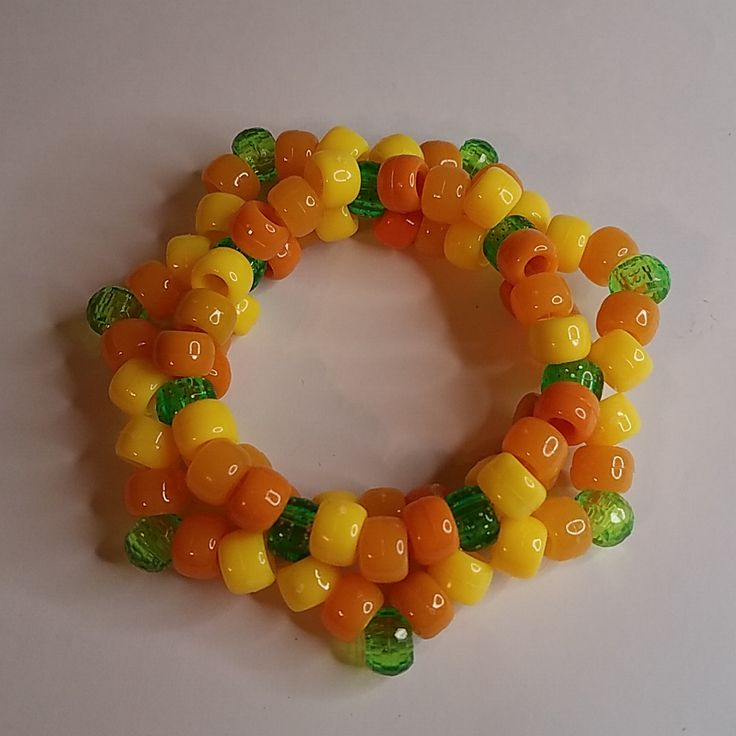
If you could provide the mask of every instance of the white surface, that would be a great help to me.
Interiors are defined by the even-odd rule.
[[[5,0],[0,27],[0,109],[3,361],[0,665],[0,732],[5,736],[116,734],[594,734],[732,734],[736,731],[733,540],[734,341],[736,110],[734,86],[736,7],[732,2],[409,3],[37,2]],[[416,666],[403,678],[383,679],[335,663],[309,615],[295,623],[271,595],[237,600],[219,586],[140,574],[121,560],[123,468],[111,451],[121,419],[106,402],[107,374],[80,319],[88,295],[146,258],[159,257],[167,237],[189,229],[199,192],[195,173],[245,125],[323,130],[339,121],[355,127],[372,140],[397,129],[425,138],[487,136],[530,187],[546,194],[554,210],[581,214],[595,225],[618,224],[672,267],[675,289],[663,306],[663,327],[651,350],[657,372],[634,396],[645,426],[635,442],[637,532],[624,546],[563,565],[547,565],[534,582],[497,578],[483,604],[459,612],[453,626],[434,641],[417,643]],[[296,278],[262,291],[263,317],[255,332],[232,350],[236,383],[229,396],[246,438],[261,446],[305,494],[333,486],[411,485],[446,476],[499,441],[517,397],[538,380],[522,335],[496,304],[496,274],[466,275],[364,243],[310,248]],[[604,292],[576,280],[574,284],[589,316]]]

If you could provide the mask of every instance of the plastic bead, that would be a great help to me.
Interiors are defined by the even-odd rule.
[[[536,229],[542,232],[546,232],[548,226],[551,218],[551,211],[546,199],[536,192],[525,190],[522,194],[519,200],[510,212],[510,216],[520,215],[530,221]]]
[[[406,503],[403,492],[399,488],[383,487],[378,487],[366,490],[359,500],[361,504],[366,510],[368,517],[379,516],[391,516],[399,518],[402,516]]]
[[[507,216],[512,208],[518,201],[523,190],[514,177],[499,167],[489,167],[471,184],[463,201],[463,210],[467,217],[478,225],[486,229],[492,228]]]
[[[556,272],[558,265],[558,260],[556,247],[546,235],[535,229],[521,228],[508,235],[502,242],[497,252],[496,259],[496,266],[503,278],[513,284],[519,283],[527,277],[537,274]]]
[[[236,313],[236,319],[233,334],[237,336],[242,336],[248,333],[256,323],[260,316],[260,304],[258,300],[251,295],[242,299],[235,305]],[[281,261],[278,262],[286,267],[288,265]],[[268,263],[270,268],[273,261]],[[294,240],[296,244],[298,249],[298,242]],[[298,255],[296,260],[298,261]]]
[[[400,213],[387,210],[373,222],[373,234],[377,241],[386,246],[397,249],[403,249],[409,247],[416,239],[422,219],[422,212]]]
[[[408,621],[395,609],[391,607],[384,607],[371,619],[364,632],[364,640],[365,662],[366,666],[378,674],[389,676],[396,676],[408,670],[414,662],[412,629]]]
[[[462,168],[445,165],[437,165],[428,170],[424,183],[421,196],[421,208],[424,215],[435,222],[448,224],[457,222],[463,218],[463,201],[466,190],[470,183],[470,177]]]
[[[461,550],[458,550],[448,558],[428,567],[427,572],[438,584],[452,601],[465,605],[473,605],[481,601],[488,589],[492,580],[493,570],[488,564],[472,556]]]
[[[393,583],[404,579],[408,573],[408,541],[406,525],[400,518],[389,516],[371,516],[366,519],[363,525],[358,544],[358,560],[360,571],[364,578],[375,583]]]
[[[483,246],[483,251],[486,259],[494,268],[498,269],[497,260],[497,256],[500,248],[504,241],[513,233],[519,230],[528,229],[534,229],[535,225],[527,218],[517,214],[511,214],[504,218],[487,233],[484,239]]]
[[[201,235],[178,235],[169,240],[166,247],[166,264],[176,281],[185,288],[189,288],[191,284],[191,270],[194,264],[210,250],[211,245],[209,239]]]
[[[210,336],[217,346],[221,346],[231,338],[236,322],[236,309],[229,300],[221,294],[210,289],[192,289],[181,300],[174,315],[174,324],[177,328],[194,329],[200,330]]]
[[[447,166],[451,167],[462,168],[462,159],[460,151],[455,145],[448,141],[436,140],[431,140],[425,142],[420,145],[425,161],[430,169],[436,166]]]
[[[396,133],[387,136],[383,138],[374,146],[369,155],[370,160],[381,163],[390,158],[400,155],[408,155],[417,156],[423,159],[423,153],[421,148],[414,139],[404,134]]]
[[[546,528],[541,521],[533,517],[528,517],[519,519],[504,519],[498,539],[492,548],[490,563],[493,569],[502,571],[511,576],[519,578],[531,578],[536,575],[543,557],[548,535]]]
[[[100,350],[104,361],[112,371],[116,371],[127,361],[135,358],[140,359],[151,359],[153,354],[153,345],[159,330],[148,320],[140,319],[123,319],[113,323],[103,332],[100,342]]]
[[[502,450],[513,455],[538,479],[548,488],[557,477],[562,469],[567,459],[568,445],[564,436],[553,426],[547,422],[535,417],[527,417],[519,420],[513,424],[505,436],[502,443]]]
[[[597,426],[586,442],[590,445],[617,445],[635,435],[640,430],[641,424],[638,412],[625,394],[616,393],[600,402],[600,412]]]
[[[373,218],[381,216],[385,209],[378,196],[377,181],[380,165],[372,161],[359,161],[358,166],[360,174],[360,189],[358,195],[348,206],[349,211],[355,215],[369,218]]]
[[[314,503],[321,504],[326,501],[336,501],[350,503],[354,503],[358,502],[356,494],[351,491],[339,489],[333,489],[320,492],[313,497]]]
[[[485,229],[465,217],[458,222],[450,225],[447,230],[444,242],[444,254],[448,261],[459,268],[474,270],[480,268],[483,264],[483,244],[486,233]]]
[[[159,572],[171,566],[171,546],[174,533],[181,520],[178,516],[171,514],[140,518],[124,538],[124,549],[127,559],[133,566],[148,572]]]
[[[437,223],[432,221],[425,217],[422,217],[419,229],[414,241],[414,246],[417,252],[425,256],[436,258],[444,258],[444,243],[449,225],[442,223]]]
[[[355,639],[351,641],[345,641],[330,635],[328,640],[331,653],[338,662],[354,667],[361,668],[365,667],[365,653],[364,640],[363,636],[359,636]]]
[[[136,296],[130,290],[120,287],[112,286],[102,288],[90,297],[86,310],[86,318],[89,325],[96,333],[101,334],[112,324],[119,320],[134,318],[146,319],[148,315]]]
[[[432,638],[437,635],[449,625],[454,617],[454,611],[452,603],[442,587],[426,572],[414,572],[401,581],[392,586],[389,593],[389,602],[406,617],[415,633],[419,636],[426,639]]]
[[[608,333],[594,342],[590,351],[590,358],[601,367],[606,381],[615,391],[622,392],[627,391],[637,386],[648,377],[653,369],[653,364],[651,358],[638,341],[628,333],[618,328]]]
[[[351,566],[355,560],[360,532],[367,515],[365,509],[356,502],[344,501],[335,499],[325,501],[320,504],[314,520],[309,543],[310,554],[315,558],[332,565],[340,567]]]
[[[115,447],[115,452],[118,457],[135,465],[152,468],[168,468],[176,465],[179,461],[179,453],[170,427],[149,416],[142,415],[131,418],[119,434]]]
[[[569,445],[576,445],[588,441],[596,428],[599,419],[601,404],[593,393],[584,386],[568,381],[562,381],[551,384],[541,394],[535,405],[534,416],[547,422],[560,432],[564,437]]]
[[[339,569],[309,556],[299,561],[279,569],[276,574],[277,585],[284,601],[289,609],[294,612],[301,612],[317,606],[325,601],[340,578]]]
[[[497,162],[498,163],[491,164],[489,168],[493,167],[498,168],[504,171],[515,179],[515,180],[523,190],[523,183],[517,172],[515,170],[505,163]],[[471,178],[474,180],[480,176],[482,172],[478,172]]]
[[[608,285],[612,294],[621,291],[636,292],[648,296],[657,304],[664,300],[668,294],[671,286],[671,278],[668,268],[663,262],[651,255],[636,255],[619,263],[611,272]]]
[[[226,506],[228,515],[233,522],[243,529],[250,532],[265,532],[276,523],[284,510],[291,496],[291,486],[283,476],[268,467],[255,467],[250,469],[229,498]]]
[[[191,271],[191,288],[203,288],[210,289],[223,295],[234,305],[248,296],[253,284],[253,269],[248,259],[236,249],[217,247],[212,249],[195,264]]]
[[[634,521],[634,513],[632,508],[623,496],[617,493],[597,491],[584,491],[576,496],[576,500],[582,507],[589,517],[592,531],[592,543],[600,547],[609,547],[617,545],[624,541],[633,531]]]
[[[495,542],[500,526],[490,501],[480,488],[476,486],[465,486],[449,493],[445,499],[452,512],[459,534],[459,545],[461,549],[468,551],[475,551],[487,547]]]
[[[512,424],[516,423],[521,418],[534,415],[534,408],[539,397],[539,394],[535,392],[529,392],[520,399],[515,409],[512,419]]]
[[[243,200],[235,195],[219,192],[207,194],[200,200],[195,213],[195,232],[208,238],[211,242],[215,242],[231,232],[236,216],[244,204]]]
[[[232,441],[225,439],[214,439],[201,446],[194,454],[187,471],[187,484],[193,495],[202,501],[212,506],[219,506],[225,503],[235,487],[250,469],[250,458],[246,451]]]
[[[142,468],[133,473],[126,483],[124,491],[124,503],[127,512],[133,516],[141,517],[168,514],[180,514],[186,511],[191,499],[190,493],[186,485],[185,475],[183,471],[177,468],[156,469]]]
[[[449,494],[450,490],[446,485],[439,483],[428,483],[416,487],[410,490],[406,495],[405,500],[407,505],[418,499],[428,497],[435,497],[444,498]]]
[[[358,219],[349,211],[347,206],[342,206],[332,209],[326,209],[320,222],[315,231],[318,238],[324,242],[334,242],[347,239],[353,236],[358,229]]]
[[[569,215],[555,215],[550,221],[546,231],[547,236],[556,246],[558,257],[558,269],[563,272],[573,272],[578,269],[591,232],[591,227],[585,220]]]
[[[268,457],[260,450],[251,444],[245,443],[241,443],[241,447],[249,454],[251,467],[262,467],[272,469],[272,465]]]
[[[422,157],[407,155],[399,155],[387,159],[381,164],[377,179],[377,192],[382,205],[388,210],[399,213],[414,213],[420,209],[422,201],[422,191],[428,170],[427,166]]]
[[[268,202],[274,209],[281,221],[295,237],[302,237],[312,232],[320,222],[324,208],[322,202],[314,190],[303,177],[291,176],[279,181],[268,193]]]
[[[563,363],[581,360],[587,357],[591,346],[591,337],[587,321],[581,314],[539,320],[531,324],[529,332],[529,340],[532,356],[541,363]]]
[[[603,373],[598,365],[587,359],[557,364],[551,364],[546,366],[543,372],[541,382],[541,390],[543,391],[552,384],[559,381],[570,381],[583,386],[593,392],[597,399],[601,399],[604,383]]]
[[[251,257],[266,261],[271,259],[284,247],[290,236],[289,230],[279,223],[277,213],[269,204],[255,200],[244,203],[233,222],[231,235],[233,240],[240,250]]]
[[[154,346],[154,361],[158,369],[171,376],[184,377],[207,376],[213,368],[215,356],[215,344],[213,340],[208,334],[204,333],[180,330],[166,330],[159,333]]]
[[[287,502],[280,516],[274,525],[269,530],[267,536],[268,547],[272,553],[285,560],[293,562],[303,559],[309,555],[309,537],[313,521],[318,508],[317,504],[309,499],[297,497],[292,497]]]
[[[654,338],[659,325],[659,309],[657,305],[650,297],[636,292],[621,291],[616,293],[609,294],[602,303],[596,318],[596,327],[599,334],[603,336],[615,330],[620,329],[624,330],[637,340],[642,345],[646,345]]]
[[[225,353],[218,349],[215,350],[215,360],[212,368],[207,377],[213,387],[216,398],[220,399],[226,394],[231,382],[231,371],[229,361]]]
[[[275,581],[276,577],[269,561],[262,534],[251,533],[240,530],[236,530],[227,534],[221,538],[218,547],[218,557],[221,575],[226,586],[231,593],[239,595],[249,594],[265,589]]]
[[[544,555],[552,560],[561,561],[575,558],[580,556],[588,550],[592,542],[591,524],[585,511],[576,501],[568,497],[555,497],[546,500],[544,504],[534,513],[534,517],[543,523],[547,531],[547,539]]]
[[[352,129],[344,126],[334,126],[322,138],[317,147],[317,151],[328,150],[336,151],[351,156],[356,159],[358,159],[366,155],[370,148],[369,144],[362,136]]]
[[[174,418],[171,428],[179,451],[185,460],[191,460],[199,447],[210,440],[217,439],[228,439],[234,442],[238,443],[238,435],[235,421],[230,411],[225,404],[215,399],[206,399],[190,404],[179,411]]]
[[[467,139],[460,148],[462,166],[471,177],[483,169],[498,162],[498,154],[492,145],[488,142],[482,139]]]
[[[151,400],[161,385],[168,381],[168,376],[156,368],[149,359],[141,358],[135,358],[125,362],[115,373],[110,381],[108,393],[111,402],[124,413],[132,416],[145,414]]]
[[[295,237],[291,237],[284,246],[268,263],[266,275],[269,279],[278,280],[286,278],[295,270],[301,259],[301,255],[302,251],[300,243]],[[236,326],[236,335],[238,331],[238,326]]]
[[[495,510],[499,512],[505,517],[516,519],[526,517],[540,506],[546,498],[546,490],[542,483],[530,473],[518,459],[508,452],[502,452],[494,457],[478,474],[478,485],[490,500]]]
[[[580,490],[596,490],[623,493],[629,490],[632,483],[635,465],[633,455],[624,448],[616,446],[583,446],[576,450],[573,456],[570,471],[570,479],[573,486]]]
[[[220,576],[220,571],[218,559],[219,545],[222,539],[230,530],[227,520],[222,517],[212,514],[192,514],[185,518],[174,534],[172,546],[172,559],[174,569],[180,574],[186,577],[203,580],[216,578]]]
[[[309,132],[298,130],[289,130],[281,133],[276,139],[274,152],[276,172],[279,179],[284,179],[290,176],[303,176],[307,160],[312,156],[318,145],[318,140],[316,136]]]
[[[619,228],[609,226],[601,228],[590,235],[580,262],[580,269],[589,280],[601,286],[607,286],[612,269],[623,260],[639,252],[638,246],[629,235]]]
[[[222,192],[235,195],[245,201],[256,198],[260,191],[260,182],[255,172],[249,164],[234,154],[225,154],[216,158],[202,171],[201,180],[207,192]]]
[[[206,377],[185,377],[169,381],[161,386],[156,394],[156,415],[163,424],[171,424],[176,413],[189,404],[200,400],[217,398],[215,390],[211,382]]]
[[[275,162],[275,141],[273,136],[268,130],[258,127],[244,129],[235,137],[232,143],[232,151],[252,167],[261,182],[267,182],[272,180],[276,177]]]
[[[309,158],[305,166],[304,177],[320,199],[325,209],[334,209],[350,204],[358,195],[360,191],[360,172],[357,162],[354,157],[333,150],[323,150],[317,152]]]
[[[471,487],[478,486],[478,477],[480,473],[496,456],[495,454],[482,458],[473,465],[466,475],[464,481],[466,487]],[[462,535],[462,531],[459,528],[459,530]],[[461,547],[462,545],[462,536],[461,538]],[[457,515],[456,517],[456,523],[457,521]],[[455,515],[454,510],[453,513]]]
[[[161,262],[152,260],[144,263],[130,273],[126,280],[126,285],[137,297],[150,316],[155,320],[163,320],[171,316],[183,294],[183,287],[173,278],[173,272]]]
[[[384,597],[380,589],[376,584],[366,580],[360,574],[352,573],[341,578],[335,585],[331,593],[325,602],[320,612],[322,623],[330,634],[344,641],[353,641],[361,635],[368,624],[383,605]]]
[[[572,295],[566,281],[558,273],[538,273],[520,280],[513,288],[509,297],[510,307],[515,318],[524,326],[528,326],[539,320],[564,317],[570,316],[574,306]]]
[[[427,565],[440,561],[454,552],[459,546],[459,534],[450,508],[444,499],[432,495],[409,503],[404,511],[403,518],[406,525],[414,559],[420,564]]]

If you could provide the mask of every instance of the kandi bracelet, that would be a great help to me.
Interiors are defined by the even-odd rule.
[[[155,572],[170,567],[192,579],[219,578],[234,595],[252,594],[276,583],[286,606],[296,613],[319,606],[324,629],[374,672],[390,676],[404,672],[413,664],[413,637],[434,638],[452,621],[456,604],[475,605],[489,588],[494,569],[517,578],[533,578],[543,557],[563,561],[580,556],[593,544],[606,548],[620,543],[633,531],[634,513],[623,495],[631,486],[635,460],[620,444],[639,431],[640,419],[626,392],[648,377],[653,364],[644,347],[658,330],[659,305],[670,289],[668,268],[615,226],[594,231],[579,217],[551,214],[544,197],[524,189],[519,178],[483,139],[470,139],[460,147],[438,140],[418,144],[406,135],[392,134],[371,147],[358,133],[336,126],[319,140],[309,132],[290,130],[274,138],[265,128],[248,128],[234,137],[232,152],[215,158],[201,173],[206,192],[195,209],[195,233],[170,239],[163,261],[147,261],[130,272],[124,286],[105,286],[89,299],[86,319],[101,338],[101,353],[112,373],[109,398],[128,418],[115,446],[118,457],[136,466],[124,489],[125,507],[137,520],[123,542],[128,560],[139,569]],[[444,258],[457,268],[498,271],[502,304],[527,331],[532,355],[543,366],[540,391],[523,396],[497,455],[479,459],[458,489],[428,483],[405,494],[397,488],[372,488],[361,494],[329,490],[313,499],[303,498],[258,448],[241,442],[233,415],[222,400],[231,380],[227,354],[233,337],[247,334],[258,318],[260,306],[252,294],[263,278],[283,279],[293,273],[302,255],[299,239],[313,232],[325,243],[350,238],[362,221],[371,221],[376,241],[393,249],[413,248],[423,256]],[[579,269],[589,280],[610,290],[597,313],[595,341],[562,275]],[[575,497],[556,484],[574,445],[569,474]]]

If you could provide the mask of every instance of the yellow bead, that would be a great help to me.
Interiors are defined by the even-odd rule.
[[[551,213],[549,206],[545,198],[541,195],[533,191],[525,190],[522,194],[519,200],[509,213],[511,215],[521,215],[533,223],[536,229],[544,233],[546,231],[550,221]]]
[[[492,547],[490,563],[494,569],[502,571],[511,576],[521,578],[530,578],[536,575],[542,560],[547,539],[547,529],[541,521],[532,516],[517,520],[504,518],[498,538]]]
[[[627,332],[621,329],[615,329],[594,342],[590,349],[589,359],[602,369],[606,383],[619,393],[630,390],[645,380],[652,371],[653,367],[652,359],[637,340]]]
[[[304,177],[318,195],[325,209],[332,209],[341,207],[349,204],[357,197],[360,190],[361,178],[360,170],[355,158],[347,154],[332,150],[323,150],[314,153],[307,161],[305,166]]]
[[[483,266],[483,262],[488,265],[488,261],[483,256],[483,243],[487,230],[479,226],[467,218],[464,218],[458,222],[450,225],[445,235],[444,244],[444,254],[448,261],[457,267],[470,270],[478,270]]]
[[[497,456],[495,454],[481,459],[469,470],[465,477],[464,486],[477,486],[479,473]]]
[[[478,484],[489,499],[496,510],[505,516],[514,519],[519,519],[529,515],[541,505],[546,498],[546,490],[543,484],[538,480],[511,453],[503,452],[494,457],[478,474]]]
[[[172,272],[176,281],[180,284],[188,288],[191,282],[191,270],[195,263],[210,251],[210,241],[202,235],[187,234],[173,237],[168,242],[166,248],[166,265]]]
[[[570,315],[572,316],[539,320],[531,325],[529,332],[529,342],[532,355],[537,361],[546,364],[557,364],[580,360],[587,357],[591,346],[591,338],[587,320],[581,315]]]
[[[261,308],[260,303],[254,296],[247,296],[235,303],[236,315],[236,320],[234,330],[234,335],[241,336],[247,334],[260,317]]]
[[[320,504],[328,500],[333,500],[351,502],[357,502],[358,500],[356,494],[350,491],[338,489],[327,490],[315,495],[313,499],[315,503]]]
[[[191,288],[207,288],[219,293],[226,297],[234,306],[243,299],[247,298],[253,283],[253,272],[250,262],[243,254],[232,248],[218,247],[211,250],[198,260],[191,269]]]
[[[417,156],[424,159],[424,154],[419,144],[412,138],[404,134],[396,133],[387,136],[383,138],[374,146],[369,155],[370,160],[380,163],[389,158],[399,155],[410,155]]]
[[[493,571],[490,565],[471,556],[462,550],[458,550],[443,560],[428,567],[427,572],[445,591],[453,601],[466,605],[472,605],[480,601],[487,591],[492,579]]]
[[[347,239],[353,236],[358,228],[358,219],[351,214],[346,205],[338,208],[324,210],[321,221],[315,230],[317,237],[324,242],[334,242]]]
[[[637,410],[625,394],[617,393],[608,397],[600,402],[600,410],[598,423],[593,433],[587,441],[588,445],[616,446],[638,433],[641,427],[641,422]]]
[[[179,462],[179,454],[171,428],[152,417],[143,415],[131,418],[119,434],[115,447],[116,456],[135,465],[158,469],[173,467]]]
[[[206,236],[213,242],[225,237],[230,234],[235,216],[244,203],[243,199],[232,194],[221,192],[213,192],[205,195],[198,203],[195,215],[195,229],[198,234]]]
[[[150,360],[142,358],[134,358],[125,362],[115,373],[110,382],[108,391],[111,402],[124,413],[132,416],[145,414],[150,403],[160,386],[170,380],[166,374],[158,370]]]
[[[241,530],[237,530],[222,537],[217,548],[220,568],[225,585],[232,594],[247,594],[256,592],[270,586],[275,580],[275,575],[268,558],[263,535],[259,533],[251,533]]]
[[[487,230],[495,226],[507,215],[520,199],[523,189],[516,179],[503,169],[496,167],[489,167],[477,176],[476,182],[472,183],[463,201],[463,209],[465,213],[473,222]]]
[[[360,159],[368,152],[370,147],[367,141],[359,134],[355,131],[345,126],[335,126],[328,131],[322,138],[317,147],[316,151],[328,150],[332,150],[344,153],[349,155],[356,159]]]
[[[340,577],[339,569],[315,559],[310,556],[290,565],[280,568],[276,574],[277,584],[281,594],[288,608],[296,613],[307,610],[323,603]]]
[[[585,220],[569,215],[555,215],[550,221],[546,231],[547,235],[556,246],[558,257],[558,270],[562,272],[572,272],[577,271],[591,231],[591,226]]]
[[[358,541],[363,524],[367,516],[367,512],[358,502],[335,499],[329,499],[321,502],[314,519],[309,540],[310,554],[315,558],[328,564],[343,567],[352,565],[355,560]]]
[[[177,412],[172,423],[173,436],[179,451],[186,461],[190,460],[198,448],[209,440],[224,438],[238,444],[238,433],[235,420],[227,406],[217,399],[204,399],[192,403]]]

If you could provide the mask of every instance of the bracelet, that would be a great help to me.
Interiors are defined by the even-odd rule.
[[[515,171],[501,162],[490,143],[472,138],[459,147],[439,139],[419,144],[404,134],[389,135],[372,147],[355,131],[338,125],[319,140],[309,132],[289,130],[275,138],[264,128],[248,128],[234,137],[232,152],[215,158],[201,173],[206,193],[196,207],[195,232],[168,241],[163,261],[147,261],[130,272],[123,286],[104,286],[88,300],[87,322],[101,337],[101,355],[112,371],[109,398],[129,418],[116,441],[115,454],[136,467],[124,490],[125,507],[137,520],[123,542],[128,561],[150,573],[170,567],[192,579],[220,578],[233,594],[252,594],[276,583],[287,607],[295,613],[321,606],[321,619],[341,659],[363,663],[378,674],[395,675],[408,670],[414,658],[413,634],[431,639],[451,623],[455,604],[476,604],[489,588],[494,569],[518,578],[533,578],[544,556],[559,561],[581,556],[591,545],[616,546],[631,533],[635,515],[623,495],[633,483],[634,459],[620,444],[640,430],[640,417],[625,393],[648,377],[653,364],[645,349],[659,326],[659,304],[671,289],[668,268],[615,226],[593,231],[584,219],[551,212],[543,196],[525,189]],[[468,472],[463,486],[453,490],[432,482],[405,493],[395,488],[371,488],[359,496],[349,491],[330,491],[305,499],[258,448],[240,441],[234,417],[222,400],[231,382],[228,352],[233,336],[246,335],[258,319],[261,306],[252,294],[263,278],[280,280],[292,274],[301,259],[300,239],[314,232],[324,243],[350,238],[362,221],[370,220],[377,242],[394,249],[413,248],[423,256],[444,258],[460,269],[494,268],[502,277],[498,294],[507,310],[527,331],[532,355],[543,367],[540,392],[523,396],[498,454],[482,458]],[[579,270],[592,282],[609,288],[596,317],[598,338],[594,340],[562,274]],[[571,446],[576,446],[568,472],[574,498],[558,482]]]

